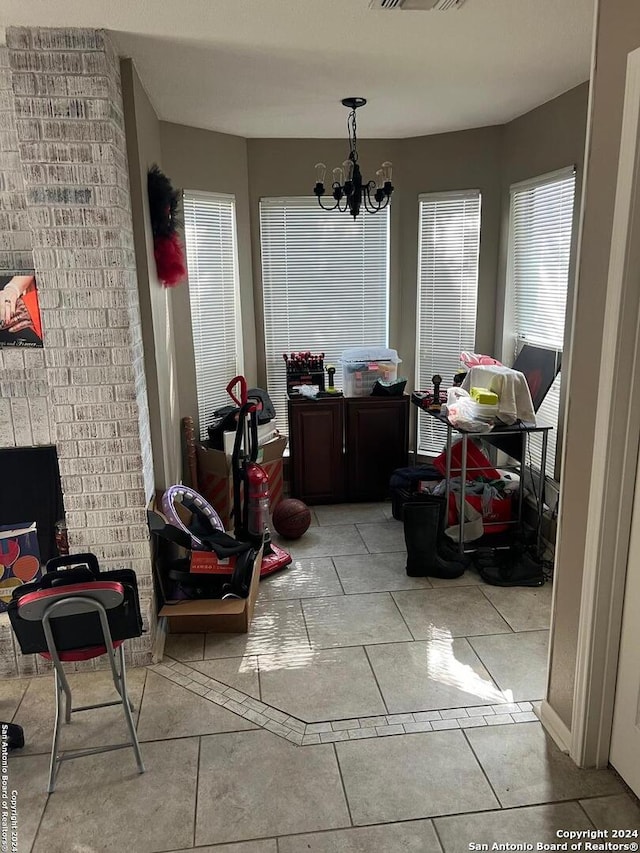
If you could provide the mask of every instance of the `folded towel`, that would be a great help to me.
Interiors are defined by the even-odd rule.
[[[471,367],[461,386],[468,391],[473,387],[485,387],[497,394],[499,398],[497,418],[507,425],[511,425],[518,420],[528,424],[536,424],[536,419],[529,387],[523,373],[501,365],[482,365]]]

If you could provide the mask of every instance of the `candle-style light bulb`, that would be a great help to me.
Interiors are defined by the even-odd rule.
[[[315,165],[316,177],[316,183],[323,184],[325,180],[327,166],[323,163],[318,163]]]
[[[340,166],[333,169],[333,183],[342,186],[344,178],[343,175],[343,170]]]
[[[353,163],[351,160],[347,159],[342,163],[342,167],[344,175],[345,182],[352,181]]]
[[[382,169],[384,176],[384,181],[391,183],[392,181],[392,171],[393,167],[391,161],[386,161],[382,163]]]

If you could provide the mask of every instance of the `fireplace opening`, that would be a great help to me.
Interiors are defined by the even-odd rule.
[[[36,522],[41,563],[58,555],[65,545],[60,541],[64,536],[64,507],[56,448],[52,446],[0,449],[0,528]]]

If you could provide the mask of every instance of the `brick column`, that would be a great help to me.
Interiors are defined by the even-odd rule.
[[[30,227],[34,262],[40,294],[44,339],[44,362],[53,442],[57,446],[71,551],[95,551],[105,568],[126,566],[136,569],[148,634],[130,646],[134,663],[148,663],[154,630],[151,567],[145,509],[153,490],[153,470],[133,238],[118,58],[104,33],[94,30],[9,28],[7,38],[17,146],[26,203],[20,222]],[[14,434],[21,424],[13,417]],[[22,380],[29,380],[24,367]]]

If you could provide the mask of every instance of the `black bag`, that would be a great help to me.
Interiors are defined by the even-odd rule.
[[[276,418],[276,412],[272,401],[267,391],[259,388],[250,388],[247,393],[248,399],[256,401],[258,405],[257,410],[257,421],[259,425],[265,424]]]
[[[22,585],[14,589],[8,608],[9,618],[22,652],[26,654],[49,652],[42,623],[23,619],[19,613],[19,600],[28,594],[46,589],[100,580],[117,582],[123,585],[124,599],[118,607],[108,610],[107,615],[112,640],[117,641],[139,636],[144,632],[138,594],[136,573],[131,569],[121,569],[101,572],[97,558],[91,552],[54,558],[46,563],[44,575],[37,581]],[[104,638],[97,611],[51,619],[51,623],[55,644],[58,651],[69,651],[84,647],[104,645]]]
[[[392,503],[392,514],[394,519],[403,521],[403,505],[409,501],[420,500],[420,495],[417,490],[417,483],[422,480],[441,480],[443,475],[431,464],[393,470],[390,480],[390,492]]]
[[[214,412],[214,420],[207,426],[207,430],[209,438],[209,446],[211,449],[224,450],[224,432],[235,431],[237,426],[238,407],[229,405],[221,408]]]

